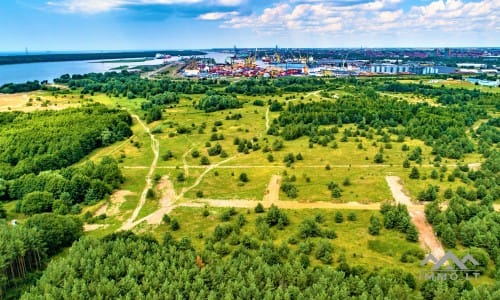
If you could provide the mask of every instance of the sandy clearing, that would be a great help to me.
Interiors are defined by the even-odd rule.
[[[93,231],[102,228],[106,228],[110,225],[108,224],[84,224],[83,228],[84,232]]]
[[[128,190],[119,190],[114,193],[110,197],[109,203],[107,203],[101,207],[98,211],[102,208],[105,207],[104,214],[105,212],[107,216],[114,216],[118,214],[120,206],[126,201],[125,197],[130,195],[134,195],[137,194]],[[99,215],[97,213],[97,211],[95,215]]]
[[[132,223],[132,228],[143,222],[152,225],[157,225],[161,224],[164,215],[169,213],[176,207],[174,203],[176,196],[174,187],[172,183],[168,178],[168,176],[163,176],[160,181],[158,185],[162,195],[159,202],[160,206],[158,210],[151,214]]]
[[[280,175],[273,175],[270,180],[264,196],[263,199],[264,202],[268,202],[273,203],[277,202],[279,199],[279,194],[280,186],[282,178]]]

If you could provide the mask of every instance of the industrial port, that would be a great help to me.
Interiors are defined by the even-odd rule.
[[[207,51],[207,55],[182,58],[184,64],[180,71],[181,76],[192,78],[249,77],[275,78],[285,76],[324,76],[333,77],[356,76],[409,75],[475,75],[483,77],[479,84],[498,86],[497,76],[500,72],[500,65],[498,61],[500,57],[500,52],[499,48],[486,49],[359,49],[282,49],[277,48],[259,49],[214,49]],[[483,80],[487,77],[497,79],[492,81]]]

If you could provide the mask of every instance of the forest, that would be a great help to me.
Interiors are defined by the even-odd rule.
[[[38,82],[1,87],[8,93],[38,90],[42,98],[76,102],[79,108],[29,112],[0,112],[0,299],[68,299],[108,298],[175,299],[499,299],[500,219],[494,207],[500,198],[498,93],[471,88],[451,88],[385,78],[370,79],[297,77],[228,80],[224,79],[191,80],[170,78],[147,79],[127,71],[62,76],[54,81],[69,88],[48,91]],[[471,282],[462,277],[451,281],[427,281],[417,276],[425,253],[418,243],[420,234],[412,220],[410,206],[389,204],[391,193],[384,178],[393,173],[399,177],[447,250],[470,253],[479,261],[480,282]],[[147,219],[130,231],[120,230],[137,208],[138,214],[132,221]],[[266,200],[276,177],[276,199]],[[354,205],[355,209],[324,209],[330,205]],[[137,115],[145,124],[132,127],[132,113]],[[229,208],[233,200],[253,207]],[[149,217],[161,211],[157,223],[149,224]],[[227,208],[209,206],[213,203],[227,202]],[[319,204],[319,208],[300,209],[309,204]],[[117,203],[116,191],[126,195]],[[281,202],[294,208],[278,208]],[[470,162],[481,162],[476,167],[468,167]],[[155,167],[155,138],[158,144]],[[144,207],[139,204],[145,194]],[[101,101],[105,104],[84,104]]]
[[[74,108],[58,111],[40,111],[32,113],[10,112],[0,113],[0,129],[2,133],[0,137],[0,178],[8,180],[17,178],[23,175],[32,173],[37,174],[42,171],[49,170],[55,170],[66,167],[77,162],[96,148],[109,145],[115,142],[129,137],[132,133],[130,127],[132,120],[127,112],[116,109],[110,109],[103,105],[96,104],[78,108]]]
[[[150,236],[121,232],[101,239],[85,238],[74,244],[68,256],[51,264],[36,285],[23,295],[22,299],[56,298],[86,299],[96,297],[108,298],[163,299],[378,299],[493,299],[499,296],[498,289],[482,286],[473,288],[467,280],[445,281],[428,281],[417,289],[413,275],[389,267],[375,271],[342,263],[336,268],[327,265],[311,266],[306,256],[292,252],[286,245],[277,246],[272,243],[265,243],[250,251],[251,244],[243,244],[229,257],[224,258],[217,254],[217,250],[194,251],[188,238],[177,240],[166,237],[161,244]]]

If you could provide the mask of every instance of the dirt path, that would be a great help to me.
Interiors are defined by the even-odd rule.
[[[154,172],[158,161],[159,155],[159,141],[155,137],[150,131],[148,127],[143,123],[137,115],[132,115],[132,117],[136,119],[150,136],[151,142],[151,147],[154,154],[154,157],[148,173],[145,179],[146,183],[145,187],[141,195],[139,202],[137,206],[130,217],[123,224],[120,229],[123,230],[128,230],[134,227],[133,222],[137,217],[139,213],[146,201],[146,197],[148,189],[152,188],[152,176]]]
[[[263,202],[267,202],[274,203],[278,201],[279,199],[279,194],[280,186],[282,178],[280,175],[273,175],[270,180],[267,189],[263,198]]]
[[[183,166],[185,175],[187,178],[189,175],[189,166],[186,159],[187,155],[194,149],[192,148],[191,148],[183,154],[182,157]]]
[[[279,201],[275,202],[267,201],[261,201],[264,207],[269,207],[273,204],[280,208],[289,209],[311,209],[315,208],[328,209],[342,209],[365,210],[380,210],[380,203],[363,204],[356,202],[341,203],[323,202],[310,202],[288,201]],[[259,201],[253,200],[231,200],[209,199],[202,199],[204,200],[189,202],[179,203],[178,206],[185,207],[202,207],[206,205],[217,207],[253,208],[259,203]]]
[[[434,232],[431,225],[427,222],[424,211],[424,205],[413,204],[410,197],[404,193],[400,178],[397,176],[386,176],[386,180],[389,186],[395,201],[399,204],[403,204],[407,206],[411,219],[419,233],[419,243],[424,250],[429,250],[436,257],[443,257],[445,253],[444,248]]]
[[[183,189],[180,195],[177,196],[176,199],[181,199],[184,195],[184,194],[188,192],[200,184],[206,174],[207,174],[212,170],[229,161],[239,156],[240,155],[236,155],[234,156],[233,156],[216,164],[210,165],[206,168],[206,169],[196,180],[191,186]]]
[[[394,165],[384,164],[342,164],[334,165],[330,164],[330,168],[377,168],[394,167]],[[287,167],[283,165],[270,164],[268,165],[234,165],[220,166],[216,167],[221,169],[228,168],[249,168],[281,168],[285,169]],[[317,168],[324,169],[326,165],[304,165],[302,166],[295,166],[296,169],[305,168]],[[188,165],[184,165],[184,167],[196,169],[204,169],[212,167],[210,166]],[[129,169],[148,169],[150,166],[124,166],[124,168]],[[158,166],[157,169],[177,169],[177,166]],[[424,164],[420,166],[422,167],[434,168],[434,165],[430,164]],[[478,163],[471,163],[468,167],[477,167]],[[446,167],[456,167],[458,164],[447,164]]]
[[[269,130],[270,126],[269,111],[270,113],[269,106],[266,111],[265,120],[266,118],[266,134],[268,130]]]
[[[411,198],[404,193],[402,184],[399,176],[386,176],[386,180],[388,185],[395,200],[398,204],[403,204],[408,206],[412,205]]]
[[[168,178],[168,176],[163,176],[158,185],[159,190],[160,188],[161,193],[161,197],[159,203],[160,206],[158,210],[151,214],[145,217],[133,222],[130,229],[134,227],[143,222],[153,225],[157,225],[161,224],[164,215],[169,213],[176,207],[174,203],[176,197],[174,188],[172,182]]]
[[[439,240],[436,236],[431,225],[427,222],[424,211],[420,210],[410,209],[409,207],[409,211],[412,221],[416,227],[419,233],[419,242],[424,249],[429,251],[437,258],[442,258],[445,254],[444,248]]]
[[[101,228],[105,228],[109,226],[109,224],[84,224],[83,228],[84,232],[93,231]]]

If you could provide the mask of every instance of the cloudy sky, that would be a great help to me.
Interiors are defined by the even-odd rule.
[[[189,49],[232,47],[287,47],[421,47],[500,46],[500,0],[284,0],[0,0],[0,51],[24,51],[25,47],[31,50],[112,50],[137,49]]]

